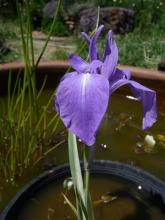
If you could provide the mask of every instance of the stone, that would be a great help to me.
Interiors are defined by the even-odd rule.
[[[132,31],[134,27],[135,12],[133,10],[124,8],[109,7],[105,7],[100,9],[100,17],[99,22],[100,24],[104,24],[105,27],[104,30],[106,32],[110,29],[112,29],[114,33],[119,34],[123,34]],[[81,11],[80,14],[80,18],[79,23],[80,31],[83,31],[88,32],[93,30],[96,24],[97,16],[97,8],[93,7],[93,8],[86,9]]]
[[[52,17],[53,19],[56,9],[57,5],[57,1],[53,0],[52,0],[48,2],[43,9],[43,17],[51,19]]]
[[[93,4],[87,4],[83,3],[85,4],[75,4],[69,7],[65,8],[65,10],[60,11],[61,18],[63,19],[65,24],[68,26],[71,31],[75,33],[79,33],[80,31],[89,32],[93,30],[95,28],[97,19],[98,9],[97,7],[93,6],[91,5]],[[106,32],[110,29],[112,29],[115,34],[123,34],[132,31],[134,27],[135,19],[135,11],[131,9],[116,7],[104,7],[100,9],[100,16],[99,23],[104,25],[105,26],[104,31]],[[57,7],[57,1],[55,0],[50,0],[45,6],[43,9],[43,17],[45,17],[51,19],[53,18]]]
[[[16,5],[16,1],[14,0],[0,0],[0,17],[12,16],[17,14],[16,11],[17,13]]]
[[[161,71],[165,71],[165,60],[163,63],[163,61],[159,63],[158,64],[158,70]]]
[[[1,39],[0,41],[0,55],[3,56],[1,55],[6,55],[11,52],[11,49],[5,45],[5,44]]]

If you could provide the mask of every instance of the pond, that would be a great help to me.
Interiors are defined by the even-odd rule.
[[[95,159],[115,160],[141,167],[165,181],[165,126],[164,128],[165,120],[165,114],[163,110],[164,105],[163,92],[159,94],[158,117],[157,123],[148,131],[142,131],[141,128],[142,114],[141,109],[141,105],[129,95],[126,95],[125,91],[121,90],[121,92],[111,96],[108,110],[105,116],[100,129],[98,133],[97,140],[95,147]],[[67,135],[62,124],[61,123],[60,129],[66,142],[57,148],[37,165],[26,169],[23,176],[17,178],[15,183],[0,178],[1,183],[0,190],[0,208],[2,209],[6,204],[19,189],[32,178],[40,173],[45,169],[51,168],[51,166],[67,162]],[[110,185],[114,189],[120,184],[113,180],[107,185],[107,179],[102,179],[103,187],[99,186],[100,182],[99,180],[97,184],[99,189],[103,188],[108,191]],[[148,148],[145,146],[144,139],[147,134],[152,135],[156,141],[156,145],[152,148]],[[53,91],[48,90],[44,92],[44,97],[41,103],[44,103]],[[53,202],[53,197],[55,200],[55,205],[58,201],[51,195],[56,193],[57,187],[50,194],[51,198],[50,201]],[[79,140],[80,152],[81,154],[81,140]],[[134,210],[134,207],[130,206],[130,210]],[[164,219],[161,217],[159,218],[151,218],[154,219]],[[61,187],[61,181],[58,185]],[[102,191],[99,193],[103,193],[106,191]],[[52,214],[50,209],[50,216]],[[106,185],[109,187],[106,189]],[[97,195],[95,195],[96,200]]]
[[[151,220],[164,220],[165,215],[157,205],[151,202],[149,195],[145,192],[139,188],[128,181],[112,176],[92,175],[91,181],[91,185],[90,190],[94,208],[95,216],[95,220],[105,220],[109,219],[114,220]],[[77,219],[68,205],[64,201],[63,193],[65,194],[70,201],[74,201],[74,194],[73,189],[68,190],[63,187],[63,180],[58,180],[60,181],[50,183],[45,187],[38,191],[25,203],[23,207],[20,211],[18,216],[13,216],[18,220],[38,220],[36,219],[45,220],[47,219],[52,220],[60,219],[59,220]]]

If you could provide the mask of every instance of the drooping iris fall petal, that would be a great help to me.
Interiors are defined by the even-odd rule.
[[[112,85],[113,84],[121,79],[125,79],[129,80],[131,78],[131,74],[129,70],[125,69],[123,70],[119,70],[121,69],[116,68],[115,73],[109,78],[110,88]]]
[[[74,73],[64,79],[60,84],[57,90],[55,104],[59,114],[62,120],[66,127],[78,137],[85,143],[89,146],[94,144],[95,142],[96,133],[106,111],[108,105],[109,95],[109,82],[105,77],[98,74],[82,74]]]
[[[110,94],[111,94],[120,87],[124,85],[128,85],[131,89],[132,92],[136,99],[140,101],[142,103],[143,109],[143,119],[142,126],[144,130],[145,130],[151,127],[155,122],[157,118],[156,103],[156,95],[155,91],[152,90],[134,81],[126,79],[120,79],[118,80],[110,83]]]

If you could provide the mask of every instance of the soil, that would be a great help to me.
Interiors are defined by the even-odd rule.
[[[60,52],[62,57],[62,53],[68,54],[73,53],[76,49],[76,45],[74,42],[74,38],[72,37],[51,37],[47,46],[47,48],[43,56],[42,61],[45,61],[58,59],[58,55]],[[34,49],[34,53],[36,59],[39,55],[46,41],[47,37],[47,35],[43,33],[38,31],[35,31],[31,34],[33,35]],[[9,40],[7,42],[7,46],[13,51],[17,53],[15,54],[20,54],[16,60],[23,60],[23,55],[21,38],[19,35],[18,38]]]

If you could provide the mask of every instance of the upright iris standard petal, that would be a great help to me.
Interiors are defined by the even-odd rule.
[[[109,31],[108,34],[106,42],[105,50],[104,52],[103,59],[104,65],[103,63],[102,71],[105,77],[109,79],[111,78],[114,73],[116,69],[118,61],[118,49],[115,41],[113,37],[112,31]]]
[[[96,44],[96,42],[104,26],[102,25],[101,25],[93,36],[90,42],[89,47],[89,51],[90,61],[92,61],[98,59],[99,59],[98,50]]]
[[[142,104],[143,108],[143,121],[142,126],[144,130],[150,128],[155,122],[157,118],[156,103],[156,92],[134,81],[125,79],[121,79],[117,81],[116,80],[113,84],[111,81],[110,90],[110,94],[120,87],[127,84],[130,87],[133,94]]]
[[[81,34],[84,39],[87,43],[89,45],[91,40],[89,36],[84,32],[81,32]]]
[[[66,127],[78,137],[85,143],[90,146],[95,143],[96,130],[97,131],[105,113],[108,105],[109,95],[109,84],[108,80],[104,77],[98,74],[81,74],[75,73],[70,76],[65,78],[60,84],[57,90],[55,104],[59,114]]]

